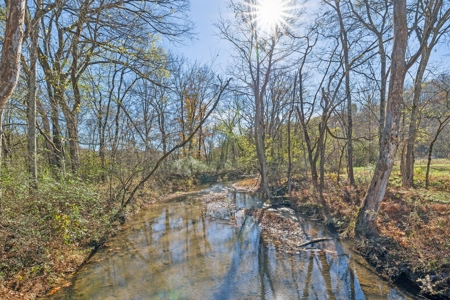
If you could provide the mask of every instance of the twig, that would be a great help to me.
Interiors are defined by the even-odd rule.
[[[332,238],[327,237],[325,238],[319,238],[311,240],[307,242],[303,243],[299,245],[298,246],[298,247],[302,247],[312,244],[323,241],[332,240],[334,239]]]

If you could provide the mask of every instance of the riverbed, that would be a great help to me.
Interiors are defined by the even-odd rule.
[[[242,227],[223,220],[209,218],[202,213],[200,195],[206,192],[230,189],[222,185],[216,185],[199,193],[181,196],[156,204],[127,222],[122,231],[108,241],[82,269],[75,275],[71,286],[55,294],[47,299],[391,299],[410,299],[414,297],[400,290],[377,276],[360,256],[353,252],[345,242],[337,239],[316,243],[294,254],[278,252],[272,244],[264,245],[261,239],[261,228],[248,216]],[[229,196],[239,208],[261,208],[265,200],[255,195],[228,190]],[[325,227],[302,217],[302,228],[310,239],[333,235]]]

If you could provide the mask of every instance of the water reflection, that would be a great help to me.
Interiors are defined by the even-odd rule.
[[[364,261],[351,253],[345,246],[335,240],[313,246],[327,249],[323,251],[313,248],[292,256],[278,252],[272,247],[263,247],[259,227],[249,218],[245,220],[244,226],[237,228],[228,223],[209,219],[201,215],[200,204],[193,195],[170,203],[157,204],[152,207],[150,212],[131,222],[126,229],[109,242],[110,247],[100,250],[96,257],[97,261],[92,262],[77,274],[72,287],[56,295],[51,299],[405,299],[398,291],[385,283],[367,269]],[[230,197],[236,201],[238,207],[261,207],[261,201],[249,195],[231,192]],[[304,223],[304,229],[307,234],[315,237],[324,235],[323,229],[312,223]]]

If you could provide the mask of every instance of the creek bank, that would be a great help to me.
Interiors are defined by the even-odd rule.
[[[3,214],[0,220],[0,265],[0,299],[9,300],[35,299],[41,296],[55,293],[62,288],[70,286],[73,275],[112,237],[122,230],[125,221],[154,203],[167,200],[187,194],[190,186],[176,185],[172,183],[163,189],[158,190],[147,187],[137,193],[135,198],[131,205],[127,206],[123,213],[120,213],[120,201],[111,201],[107,187],[90,185],[81,181],[73,180],[68,183],[56,183],[50,182],[46,185],[42,184],[35,194],[29,196],[26,202],[10,201],[3,201]],[[171,192],[175,190],[182,190],[182,192]],[[11,196],[5,191],[5,197]]]
[[[332,217],[327,223],[334,228],[343,236],[352,240],[355,248],[376,270],[380,276],[392,282],[401,284],[407,289],[416,291],[422,296],[432,299],[450,299],[450,202],[433,201],[432,191],[412,190],[390,187],[386,194],[382,204],[378,219],[378,230],[380,236],[371,240],[353,240],[353,227],[361,202],[365,195],[366,187],[361,185],[356,188],[345,186],[339,186],[327,179],[325,186],[324,196]],[[321,207],[316,201],[307,181],[297,181],[290,199],[291,206],[295,211],[312,218],[322,219]],[[280,188],[287,190],[286,184]],[[246,181],[245,186],[253,184]]]
[[[421,294],[433,299],[450,299],[450,205],[429,201],[415,191],[407,191],[399,189],[391,189],[385,196],[378,219],[378,231],[381,235],[370,240],[355,241],[355,247],[379,273],[394,282],[403,281],[413,289],[419,289]]]

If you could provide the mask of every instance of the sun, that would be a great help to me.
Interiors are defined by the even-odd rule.
[[[252,5],[254,9],[255,22],[259,28],[266,30],[273,31],[280,28],[284,27],[288,25],[286,21],[290,16],[290,10],[293,8],[289,6],[288,0],[258,0],[256,4]]]

